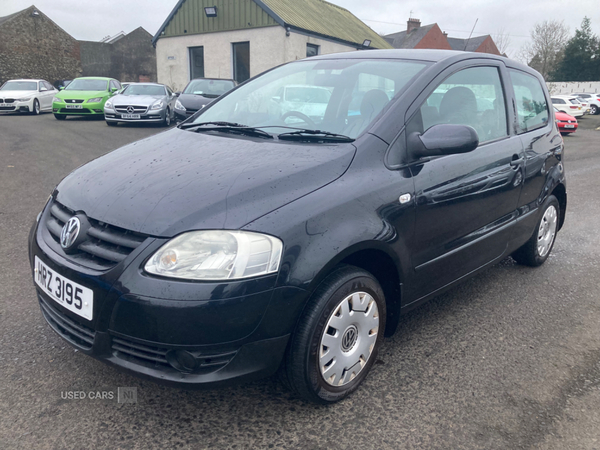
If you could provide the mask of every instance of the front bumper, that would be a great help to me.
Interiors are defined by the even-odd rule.
[[[77,104],[77,105],[82,107],[76,109],[68,108],[71,104],[67,105],[67,104],[63,102],[59,103],[54,101],[53,105],[52,110],[54,114],[67,115],[104,115],[104,102],[95,103],[91,103],[85,102]]]
[[[34,98],[32,98],[28,101],[23,102],[19,101],[15,101],[10,103],[2,103],[10,106],[4,106],[0,107],[0,112],[32,112],[33,108]]]
[[[150,111],[144,114],[140,114],[140,119],[133,119],[123,118],[121,114],[113,110],[109,109],[105,109],[104,113],[106,122],[127,122],[131,123],[144,122],[152,122],[157,123],[165,121],[166,110],[158,110]]]
[[[283,357],[288,340],[307,296],[306,290],[290,287],[275,287],[276,275],[250,280],[226,283],[182,282],[152,277],[142,273],[141,262],[163,244],[165,240],[150,238],[126,260],[106,272],[96,273],[65,258],[46,244],[44,225],[33,227],[30,236],[29,253],[32,266],[36,255],[57,274],[94,291],[93,319],[89,321],[73,313],[51,298],[36,284],[37,297],[43,316],[54,331],[83,353],[127,371],[156,381],[192,387],[210,386],[260,378],[271,375],[277,370]],[[39,224],[43,224],[48,211],[41,215]]]

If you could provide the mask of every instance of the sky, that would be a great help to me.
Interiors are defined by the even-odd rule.
[[[375,1],[355,0],[329,0],[335,4],[346,8],[377,32],[387,34],[405,30],[408,16],[420,19],[422,25],[436,23],[452,37],[467,38],[475,25],[473,36],[489,34],[493,36],[502,30],[510,36],[510,46],[507,52],[510,57],[514,57],[529,38],[530,32],[535,24],[544,20],[563,20],[572,36],[586,14],[591,19],[593,32],[600,36],[600,0],[579,0],[568,2],[561,0],[464,0],[453,2],[446,0],[379,0]],[[122,31],[129,32],[141,26],[154,35],[178,1],[176,0],[34,0],[0,0],[0,17],[22,10],[33,4],[76,39],[97,41],[109,35],[114,35]]]

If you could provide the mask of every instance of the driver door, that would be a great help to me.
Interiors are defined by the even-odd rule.
[[[426,93],[427,97],[407,124],[407,137],[412,133],[422,133],[432,126],[444,123],[469,125],[477,131],[480,144],[473,152],[435,157],[428,161],[411,167],[415,185],[416,224],[413,244],[412,261],[415,280],[409,297],[417,300],[438,290],[502,256],[507,247],[509,229],[514,220],[523,181],[523,149],[519,138],[509,132],[507,100],[513,94],[505,92],[503,83],[504,65],[487,62],[476,66],[471,62],[463,69],[449,68],[442,81]]]

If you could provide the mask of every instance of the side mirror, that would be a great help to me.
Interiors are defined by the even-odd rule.
[[[118,90],[118,88],[113,88],[115,87],[111,88],[110,87],[110,92],[113,93],[117,92]]]
[[[59,86],[59,90],[61,91],[65,89],[65,87],[63,86]]]
[[[273,99],[272,100],[275,102],[279,103],[281,100],[281,96],[275,96],[271,98]]]
[[[177,96],[177,97],[181,95],[183,93],[180,91],[176,92],[175,91],[174,95]]]
[[[412,133],[408,138],[409,154],[415,159],[431,156],[436,156],[465,153],[471,152],[477,148],[479,143],[479,139],[477,133],[474,128],[466,125],[442,124],[438,124],[433,126],[422,134],[418,133]]]

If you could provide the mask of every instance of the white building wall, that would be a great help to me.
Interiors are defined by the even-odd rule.
[[[547,82],[549,92],[553,95],[561,95],[575,93],[600,93],[600,81],[596,81],[592,82]]]
[[[190,79],[189,47],[204,46],[204,59],[205,77],[214,78],[233,78],[232,43],[250,41],[250,77],[254,76],[283,63],[306,57],[306,43],[319,45],[319,54],[325,54],[357,50],[356,48],[342,44],[293,32],[288,37],[284,28],[280,26],[269,27],[185,36],[161,38],[157,41],[156,48],[158,82],[166,84],[176,91],[182,90]]]

